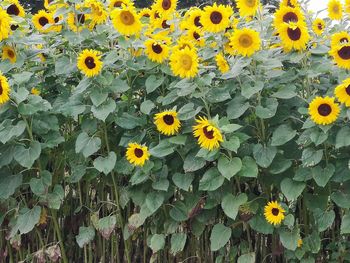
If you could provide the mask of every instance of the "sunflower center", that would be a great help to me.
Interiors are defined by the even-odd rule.
[[[348,95],[350,96],[350,85],[348,86],[347,86],[345,90]]]
[[[245,3],[248,7],[254,7],[256,3],[256,0],[246,0]]]
[[[14,56],[14,52],[12,50],[8,50],[7,53],[10,58],[13,58]]]
[[[283,17],[283,21],[287,23],[292,22],[298,22],[298,16],[293,12],[290,12],[286,13]]]
[[[0,83],[0,97],[3,93],[3,90],[1,80]]]
[[[190,70],[192,66],[192,59],[190,55],[184,54],[186,55],[182,55],[180,59],[180,63],[182,67],[186,70]]]
[[[18,29],[19,26],[17,25],[11,25],[11,30],[14,31],[17,29]]]
[[[163,117],[163,121],[168,125],[172,125],[174,122],[174,117],[171,115],[167,114]]]
[[[121,7],[121,6],[123,2],[121,1],[116,1],[113,6],[115,7],[119,7],[117,8]]]
[[[350,46],[346,46],[344,47],[343,47],[338,51],[338,55],[343,59],[345,60],[349,60],[350,58]]]
[[[97,66],[96,65],[94,61],[94,58],[90,57],[87,57],[85,60],[85,64],[89,69],[93,69]]]
[[[122,11],[120,17],[121,20],[124,25],[128,25],[129,26],[133,24],[135,20],[133,14],[129,11]]]
[[[200,36],[197,32],[195,32],[194,31],[193,36],[197,41],[200,37]]]
[[[209,139],[213,139],[214,137],[214,131],[212,130],[209,131],[208,128],[208,126],[206,126],[203,128],[203,132],[205,136]]]
[[[83,14],[79,14],[78,13],[77,18],[79,24],[84,24],[85,22],[85,15]]]
[[[274,216],[278,216],[279,214],[279,209],[277,208],[272,208],[272,210],[271,211]]]
[[[339,7],[338,5],[334,5],[332,9],[334,13],[339,13],[340,8]]]
[[[318,25],[318,29],[321,30],[323,29],[323,26],[320,22]]]
[[[211,13],[210,18],[210,19],[213,24],[220,24],[221,20],[222,22],[222,18],[223,18],[221,13],[217,11],[215,11]]]
[[[170,28],[170,25],[167,24],[167,20],[163,20],[162,24],[162,28],[165,29]]]
[[[301,37],[301,32],[300,28],[296,27],[298,28],[292,29],[293,28],[288,28],[287,33],[289,37],[292,41],[296,41],[300,39]]]
[[[50,22],[48,20],[46,17],[40,17],[39,20],[39,24],[43,27]]]
[[[160,15],[158,11],[157,10],[154,14],[154,18],[156,18],[156,19],[160,18]]]
[[[142,149],[138,148],[135,148],[134,153],[137,158],[141,158],[143,155],[144,154]]]
[[[194,24],[198,27],[202,27],[202,24],[200,22],[200,16],[198,16],[194,18]]]
[[[162,8],[165,10],[169,10],[171,7],[171,0],[163,0],[162,3]]]
[[[318,112],[321,116],[325,116],[324,117],[329,115],[332,111],[332,109],[330,105],[328,104],[321,104],[318,108]]]
[[[57,23],[61,20],[60,19],[59,17],[55,17],[54,20],[55,23]]]
[[[19,8],[14,4],[11,4],[7,9],[7,14],[12,15],[18,16],[20,12]]]
[[[239,41],[240,45],[244,47],[245,48],[247,48],[251,46],[253,42],[253,41],[251,37],[252,36],[246,35],[248,34],[244,34],[239,37]]]
[[[340,41],[341,45],[343,43],[348,43],[348,39],[345,37],[341,39]]]
[[[163,50],[164,49],[160,46],[162,45],[157,44],[153,44],[152,46],[152,50],[157,54],[161,54]]]

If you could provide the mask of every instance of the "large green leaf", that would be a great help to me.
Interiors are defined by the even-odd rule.
[[[183,251],[183,250],[185,246],[187,237],[186,233],[173,233],[171,237],[171,245],[170,252],[174,255],[178,253],[179,252]]]
[[[112,150],[108,155],[107,157],[101,157],[101,156],[95,159],[93,163],[94,167],[100,172],[102,172],[106,175],[110,173],[113,169],[116,163],[116,159],[117,159],[116,155]]]
[[[239,209],[240,206],[247,202],[248,198],[246,194],[244,193],[242,193],[237,196],[233,196],[233,195],[229,193],[227,194],[226,194],[221,203],[222,208],[225,214],[232,219],[235,220],[238,213]]]
[[[293,180],[289,178],[285,178],[281,183],[281,188],[282,192],[286,197],[288,201],[292,201],[297,199],[302,193],[306,186],[306,184],[302,182],[298,182]]]
[[[210,247],[211,251],[216,251],[225,246],[229,239],[230,239],[232,231],[231,228],[224,226],[226,225],[220,224],[216,224],[213,228],[211,233],[210,240]]]
[[[240,171],[242,167],[242,163],[240,159],[241,158],[236,157],[232,159],[231,160],[224,156],[221,156],[218,162],[218,169],[222,175],[223,176],[227,179],[229,180]]]
[[[254,157],[259,166],[265,168],[269,167],[275,157],[277,153],[277,148],[272,146],[266,146],[259,144],[258,144],[254,146],[253,151]]]
[[[33,164],[39,157],[41,153],[41,146],[39,142],[35,141],[32,141],[27,149],[23,146],[17,146],[15,150],[14,157],[17,162],[22,166],[27,168],[31,168]]]
[[[293,230],[281,229],[280,232],[280,238],[282,245],[286,248],[290,250],[295,251],[298,245],[298,241],[300,238],[299,229],[295,228]]]
[[[350,128],[346,126],[344,127],[342,127],[338,132],[336,136],[336,141],[335,145],[337,149],[338,148],[345,147],[350,145],[350,139],[349,141],[350,135]]]
[[[297,132],[297,131],[292,129],[289,125],[285,124],[282,124],[275,130],[272,136],[272,140],[271,145],[274,146],[278,146],[283,145],[294,138],[296,136]]]
[[[312,170],[312,174],[314,179],[318,186],[323,187],[325,187],[333,175],[335,171],[335,167],[331,164],[328,165],[328,166],[323,169],[319,166],[313,168]]]
[[[85,156],[83,157],[88,157],[96,152],[100,149],[101,145],[101,139],[97,137],[89,137],[89,136],[86,132],[82,132],[78,137],[76,141],[75,149],[76,153],[81,153]]]
[[[76,242],[78,243],[79,247],[83,248],[83,247],[94,239],[95,235],[95,231],[93,227],[91,226],[85,227],[81,226],[80,228],[79,226],[79,233],[76,237]]]
[[[154,234],[151,238],[150,242],[150,246],[153,252],[154,253],[155,253],[164,248],[165,242],[165,236],[162,234]]]
[[[238,175],[242,177],[256,178],[258,175],[258,167],[254,159],[249,156],[245,156],[242,160],[242,168]]]
[[[41,213],[41,207],[39,206],[35,206],[31,209],[25,208],[21,209],[19,215],[17,219],[17,223],[15,227],[15,228],[19,230],[21,234],[25,234],[30,232],[39,221]]]
[[[9,198],[22,183],[22,178],[23,178],[22,174],[13,175],[7,174],[0,174],[0,199],[5,199]]]
[[[206,171],[203,176],[199,183],[199,190],[206,191],[213,191],[219,188],[223,183],[225,178],[224,177],[220,175],[220,174],[216,167],[215,169],[214,167]]]
[[[237,263],[255,263],[256,261],[256,257],[255,252],[249,252],[251,253],[244,254],[242,255],[238,258]]]

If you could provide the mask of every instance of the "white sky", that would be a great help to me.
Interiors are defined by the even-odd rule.
[[[326,9],[327,8],[328,0],[310,0],[309,5],[309,10],[311,10],[315,12]],[[327,16],[327,11],[324,11],[318,16],[323,17]]]

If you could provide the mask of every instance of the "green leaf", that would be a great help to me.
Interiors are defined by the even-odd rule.
[[[25,122],[23,121],[19,121],[16,125],[12,125],[12,121],[8,119],[7,119],[1,123],[0,126],[0,142],[4,144],[9,141],[13,138],[21,136],[25,130],[26,126]]]
[[[63,56],[59,58],[58,58],[55,64],[55,74],[58,75],[70,75],[70,73],[76,70],[76,63],[72,63],[74,62],[67,56]]]
[[[298,182],[293,180],[289,178],[285,178],[281,183],[281,189],[282,193],[286,196],[287,200],[290,201],[297,200],[297,199],[302,193],[306,186],[306,184],[302,182]]]
[[[227,140],[226,140],[221,144],[222,146],[223,147],[228,150],[237,153],[238,150],[240,146],[240,141],[238,137],[237,136],[233,136],[231,137]]]
[[[151,111],[155,106],[155,105],[151,100],[147,100],[143,102],[142,103],[140,107],[141,112],[147,115],[149,115]]]
[[[315,209],[314,213],[315,219],[317,223],[319,232],[322,232],[328,229],[333,223],[335,218],[335,214],[333,210],[329,211],[323,211],[320,209]]]
[[[76,237],[76,241],[80,248],[82,248],[87,244],[93,240],[95,236],[95,231],[93,227],[91,226],[85,227],[81,226],[80,228],[79,226],[79,233]]]
[[[90,98],[94,106],[97,107],[99,106],[107,100],[108,96],[108,92],[102,89],[93,89],[90,94]]]
[[[249,107],[250,106],[246,99],[242,96],[238,96],[235,96],[235,98],[229,102],[227,109],[227,115],[229,119],[236,119],[243,115]]]
[[[330,179],[333,175],[335,171],[335,168],[333,164],[329,164],[326,168],[323,169],[319,166],[313,168],[312,170],[312,174],[314,179],[318,186],[323,187],[325,187]]]
[[[7,174],[1,174],[0,177],[0,199],[8,199],[22,183],[22,178],[23,178],[22,174],[13,175]]]
[[[334,192],[331,194],[331,198],[336,204],[338,206],[342,208],[349,209],[350,207],[350,201],[349,203],[350,198],[350,194],[345,193],[338,190],[339,191]]]
[[[158,210],[161,206],[163,204],[164,198],[163,194],[156,192],[152,192],[148,194],[147,194],[145,202],[147,207],[149,210],[151,214],[152,214]]]
[[[96,118],[103,121],[104,122],[109,115],[110,114],[116,109],[116,105],[115,101],[111,98],[108,98],[104,103],[98,106],[92,106],[91,111]]]
[[[271,234],[274,232],[274,228],[273,225],[269,224],[264,217],[265,216],[259,215],[255,215],[249,222],[249,224],[253,230],[266,235]]]
[[[224,156],[222,156],[219,158],[218,165],[218,169],[222,175],[223,176],[227,179],[229,180],[240,171],[242,167],[242,163],[240,159],[241,158],[235,157],[232,159],[231,160]]]
[[[159,86],[161,86],[164,81],[165,78],[162,76],[150,75],[146,80],[145,84],[147,93],[151,93],[156,90]]]
[[[172,177],[172,179],[175,185],[181,189],[187,191],[188,191],[191,184],[194,178],[194,174],[190,173],[184,174],[179,173],[175,173]]]
[[[165,191],[167,191],[169,187],[169,180],[165,178],[161,178],[158,180],[153,182],[152,184],[152,188],[156,190]]]
[[[24,71],[22,72],[17,74],[13,74],[12,76],[15,82],[19,85],[27,83],[31,78],[33,75],[33,73],[32,72]]]
[[[255,112],[258,117],[262,119],[268,119],[274,117],[277,111],[278,103],[277,99],[273,98],[267,98],[265,102],[266,107],[264,107],[261,105],[257,106]]]
[[[189,172],[193,172],[198,170],[205,166],[206,162],[203,158],[197,157],[195,152],[192,152],[186,156],[184,163],[183,168],[186,173]]]
[[[272,95],[272,97],[283,99],[290,99],[296,96],[297,96],[296,90],[296,86],[292,85],[285,85]]]
[[[54,188],[52,193],[49,193],[47,196],[47,200],[49,208],[55,209],[58,210],[63,202],[64,198],[64,190],[62,186],[57,184]]]
[[[52,176],[50,172],[45,170],[46,171],[41,172],[41,176],[38,180],[37,178],[32,178],[29,183],[31,190],[35,195],[39,196],[44,195],[47,193],[49,186],[51,186],[52,180]]]
[[[264,146],[260,144],[256,144],[253,149],[253,154],[256,161],[258,165],[264,168],[265,168],[269,167],[275,157],[277,153],[277,148],[272,146]]]
[[[297,131],[292,129],[289,125],[283,124],[282,124],[275,130],[272,136],[272,140],[271,145],[274,146],[278,146],[283,145],[295,137],[297,133]]]
[[[216,251],[225,246],[226,244],[229,240],[231,236],[232,231],[231,228],[224,226],[226,225],[220,224],[216,224],[213,228],[211,233],[210,240],[210,247],[211,251]]]
[[[128,91],[130,88],[126,81],[119,79],[114,79],[111,86],[110,87],[111,90],[116,93],[122,93]]]
[[[191,102],[186,104],[182,107],[179,109],[178,113],[178,117],[179,119],[185,121],[183,120],[188,120],[193,118],[199,113],[202,108],[203,107],[197,107],[197,109],[194,109],[194,103]]]
[[[242,160],[242,168],[238,175],[242,177],[255,178],[258,176],[258,167],[254,159],[249,156],[245,156]]]
[[[161,158],[166,156],[174,152],[174,145],[170,144],[168,140],[162,140],[164,141],[160,141],[160,143],[156,146],[151,149],[150,149],[149,153],[150,151],[151,156],[158,157],[156,158]]]
[[[86,132],[82,132],[78,137],[76,141],[75,149],[76,153],[82,153],[84,156],[86,158],[93,154],[99,150],[101,146],[101,139],[97,137],[89,137],[87,133]]]
[[[93,164],[96,169],[100,172],[102,172],[106,175],[110,173],[113,169],[116,163],[116,159],[117,159],[116,155],[112,150],[108,155],[107,157],[99,157],[94,160]]]
[[[205,172],[202,178],[199,183],[199,190],[204,191],[213,191],[219,188],[223,183],[225,178],[221,176],[219,172],[216,168],[213,167],[211,168]]]
[[[239,209],[240,206],[247,202],[248,198],[246,194],[244,193],[242,193],[237,196],[236,197],[229,193],[230,194],[225,195],[221,203],[221,206],[225,214],[232,219],[235,220],[238,213]]]
[[[25,102],[21,102],[18,107],[18,112],[23,115],[34,115],[34,114],[42,111],[45,112],[52,109],[52,107],[50,103],[46,100],[43,99],[39,96],[29,95],[28,98],[29,99]]]
[[[153,253],[155,253],[164,248],[165,242],[165,236],[162,234],[155,234],[151,237],[150,244],[150,248],[152,249]]]
[[[39,142],[35,141],[34,141],[30,143],[29,148],[25,148],[24,146],[17,146],[15,149],[14,157],[17,162],[22,166],[27,168],[31,168],[34,162],[34,161],[38,159],[41,153],[41,146]]]
[[[263,89],[264,87],[264,83],[262,81],[258,81],[253,85],[255,86],[249,85],[252,83],[248,82],[243,83],[242,87],[242,91],[241,92],[244,97],[248,99],[253,95],[257,93]]]
[[[316,165],[322,160],[323,154],[323,150],[316,150],[312,148],[306,148],[302,153],[302,157],[301,159],[303,163],[303,165],[307,167]]]
[[[242,255],[238,258],[237,263],[255,263],[256,261],[256,257],[255,252],[249,252],[251,253],[244,254]]]
[[[350,135],[350,128],[348,127],[342,127],[338,132],[336,138],[335,147],[338,148],[345,147],[350,145],[350,139],[349,141]]]
[[[41,207],[39,206],[34,206],[32,209],[24,208],[20,210],[20,215],[18,216],[17,223],[15,227],[19,230],[21,234],[25,234],[28,233],[33,230],[34,227],[39,221],[41,213]]]
[[[340,234],[350,234],[350,214],[345,214],[342,219],[340,232],[342,233]]]
[[[171,248],[170,250],[171,254],[175,255],[179,252],[183,251],[183,250],[185,246],[187,237],[186,233],[173,233],[171,237]]]
[[[99,219],[98,223],[97,224],[97,229],[101,234],[104,238],[109,239],[110,236],[114,230],[116,225],[116,216],[109,216]]]
[[[294,230],[281,229],[280,232],[280,239],[283,246],[289,250],[295,251],[296,250],[298,245],[298,241],[300,237],[299,230],[296,228],[292,229]]]

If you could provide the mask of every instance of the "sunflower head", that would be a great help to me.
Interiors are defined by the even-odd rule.
[[[1,41],[8,38],[10,34],[11,26],[11,18],[4,9],[3,10],[1,6],[0,8],[0,41]]]
[[[217,54],[215,58],[217,66],[221,72],[221,73],[225,73],[229,71],[230,69],[230,67],[227,61],[223,55],[224,54],[220,53],[218,54]]]
[[[124,5],[128,7],[133,7],[134,5],[133,1],[129,0],[111,0],[108,5],[110,10],[112,10],[116,8],[122,8],[123,4]]]
[[[328,97],[317,97],[314,99],[312,101],[309,105],[309,113],[311,117],[311,118],[316,124],[321,125],[327,125],[332,123],[335,122],[340,112],[340,108],[338,104],[336,102],[335,104],[335,99],[327,96]]]
[[[177,0],[156,0],[156,1],[153,7],[154,8],[158,11],[161,16],[168,16],[172,14],[173,14],[176,9],[177,5]]]
[[[331,48],[332,48],[346,44],[348,44],[350,41],[350,36],[348,32],[344,31],[341,31],[336,33],[331,36]]]
[[[278,28],[278,26],[284,23],[289,23],[291,22],[296,23],[301,22],[305,23],[305,18],[303,14],[302,13],[300,8],[294,8],[287,6],[281,6],[275,13],[274,24],[275,28]]]
[[[221,5],[217,5],[215,2],[212,6],[206,6],[200,18],[200,22],[203,27],[207,32],[216,33],[223,31],[230,25],[230,18],[233,13],[232,7],[228,6]]]
[[[78,69],[88,77],[93,77],[97,75],[101,72],[103,64],[101,60],[100,61],[101,54],[99,51],[86,49],[80,53],[78,58],[77,65]]]
[[[328,3],[328,8],[327,6],[328,11],[328,15],[330,19],[335,20],[340,20],[342,18],[343,14],[343,8],[341,2],[338,0],[330,0]]]
[[[148,159],[149,161],[150,154],[149,154],[147,146],[145,146],[135,143],[129,143],[128,146],[126,153],[126,157],[129,162],[130,163],[136,166],[143,166]]]
[[[236,3],[241,17],[253,16],[255,15],[260,4],[260,0],[237,0]]]
[[[141,29],[142,29],[142,25],[140,21],[139,16],[134,8],[123,5],[122,8],[119,8],[112,11],[111,16],[112,22],[115,29],[121,34],[126,36],[133,35],[140,33]]]
[[[52,14],[47,12],[44,10],[40,10],[38,13],[33,16],[32,21],[35,27],[39,32],[44,33],[52,32],[53,31],[53,27],[54,21]]]
[[[11,90],[9,86],[7,78],[0,72],[0,105],[1,105],[9,101],[10,99],[10,92]]]
[[[13,48],[9,46],[4,46],[2,49],[2,59],[4,60],[8,59],[11,63],[15,63],[17,58],[16,53],[14,49],[15,48]]]
[[[323,31],[324,32],[326,25],[324,20],[319,18],[318,18],[314,20],[312,26],[314,33],[318,36],[322,35]]]
[[[97,25],[105,23],[108,17],[108,14],[104,7],[104,6],[100,1],[94,0],[86,0],[84,6],[88,8],[90,8],[91,12],[90,13],[91,20],[94,25]]]
[[[169,48],[167,44],[163,39],[159,38],[154,38],[156,39],[149,39],[144,42],[146,48],[145,52],[149,59],[152,61],[156,62],[161,63],[168,58],[169,54]]]
[[[198,143],[201,147],[206,149],[210,151],[216,149],[220,147],[220,143],[223,142],[223,137],[220,130],[218,128],[213,122],[204,117],[199,117],[196,121],[197,125],[193,126],[193,132],[194,136],[198,138]]]
[[[163,134],[168,136],[176,134],[179,130],[181,126],[181,123],[177,116],[177,112],[175,111],[163,111],[165,112],[157,113],[154,118],[154,123],[156,126],[158,131]]]
[[[23,17],[25,16],[25,12],[23,6],[17,1],[19,0],[11,0],[9,5],[7,6],[6,11],[10,16],[18,16]]]
[[[31,94],[34,95],[39,96],[41,94],[40,90],[36,88],[32,88],[31,90]]]
[[[350,43],[348,44],[338,45],[334,47],[332,47],[329,53],[333,58],[338,67],[346,69],[350,69]]]
[[[196,76],[198,72],[199,62],[199,60],[196,49],[189,49],[188,47],[184,47],[186,48],[180,50],[178,49],[174,49],[172,54],[170,57],[170,65],[171,69],[174,74],[174,75],[179,76],[182,78],[192,78]]]
[[[285,214],[285,211],[277,201],[270,201],[264,208],[264,215],[267,222],[274,225],[278,225],[281,224],[285,217],[284,212]]]
[[[280,37],[282,41],[282,44],[285,50],[285,51],[289,51],[293,49],[298,50],[305,50],[308,42],[310,38],[307,28],[303,22],[295,23],[292,22],[288,23],[284,23],[280,26],[277,29]]]
[[[282,0],[282,3],[281,1],[280,7],[284,6],[288,7],[297,8],[295,7],[300,7],[300,5],[298,1],[299,0]]]
[[[252,55],[260,49],[261,45],[261,41],[259,35],[260,34],[256,31],[251,29],[246,28],[244,29],[239,29],[235,30],[233,34],[230,38],[230,44],[233,49],[239,54],[243,56],[250,56]]]
[[[335,88],[335,95],[339,102],[343,103],[346,107],[350,107],[350,78],[346,79],[339,85]]]

